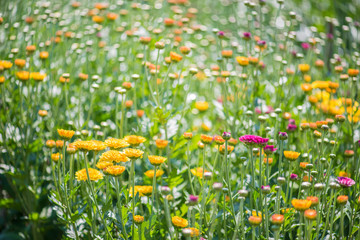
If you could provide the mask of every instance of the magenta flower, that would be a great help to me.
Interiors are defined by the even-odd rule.
[[[346,188],[350,187],[355,184],[355,181],[353,179],[346,177],[339,177],[338,176],[337,181],[342,187]]]
[[[244,135],[239,138],[239,141],[243,142],[246,145],[257,145],[261,147],[261,146],[265,146],[266,144],[269,140],[268,138],[263,138],[259,136],[253,135]]]
[[[270,154],[276,151],[278,149],[276,148],[272,145],[267,145],[264,147],[264,151],[266,154]]]
[[[297,180],[298,176],[297,174],[292,173],[290,176],[291,180]]]
[[[301,45],[304,50],[308,50],[310,48],[310,44],[305,42],[301,44]]]
[[[251,33],[249,32],[244,32],[243,34],[243,38],[247,40],[249,40],[251,37]]]
[[[296,130],[297,128],[298,127],[294,124],[289,123],[287,127],[287,130],[291,132]]]

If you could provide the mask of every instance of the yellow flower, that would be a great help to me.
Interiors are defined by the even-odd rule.
[[[174,216],[173,218],[172,216],[172,221],[173,225],[177,226],[175,227],[179,227],[183,228],[188,226],[188,221],[185,219],[178,216]]]
[[[103,173],[114,176],[118,176],[122,174],[125,170],[125,167],[124,166],[114,165],[115,166],[110,166],[102,170],[105,172]]]
[[[284,155],[287,160],[291,161],[295,161],[300,155],[300,153],[292,151],[284,151]]]
[[[110,148],[111,149],[119,149],[124,148],[129,146],[131,145],[124,140],[122,139],[108,138],[110,139],[106,139],[105,142],[106,146]]]
[[[9,61],[0,60],[0,67],[3,67],[4,69],[8,69],[12,67],[13,64]]]
[[[85,151],[100,151],[105,149],[106,147],[106,146],[103,142],[95,140],[84,141],[80,140],[79,141],[75,141],[73,144],[75,145],[78,150]]]
[[[200,139],[202,143],[206,144],[210,144],[212,142],[213,138],[213,137],[208,135],[202,134],[201,133]]]
[[[126,162],[130,160],[124,153],[116,150],[110,150],[103,153],[102,154],[99,159],[99,162],[106,161],[119,163],[120,162]]]
[[[153,187],[151,186],[135,186],[134,189],[134,195],[136,196],[138,192],[140,197],[145,196],[147,196],[151,194],[153,189]],[[130,191],[130,196],[132,196],[133,190],[131,186]]]
[[[136,216],[133,216],[134,221],[136,224],[140,224],[144,221],[144,217],[139,215],[134,215]]]
[[[328,88],[329,86],[329,82],[327,81],[322,81],[316,80],[318,81],[314,81],[311,85],[313,89],[317,89],[316,88],[323,90]]]
[[[160,165],[167,160],[167,158],[159,156],[150,155],[149,157],[148,155],[149,160],[152,165],[156,166]]]
[[[199,167],[200,168],[191,169],[191,172],[194,176],[202,178],[203,174],[203,168]],[[206,170],[204,170],[204,173],[209,172]]]
[[[102,162],[98,162],[96,165],[96,167],[102,170],[110,166],[113,166],[113,163],[112,162],[104,161],[100,161]]]
[[[154,170],[149,170],[144,173],[147,177],[152,179],[154,176]],[[160,169],[161,170],[157,170],[156,173],[156,177],[159,177],[163,175],[164,173],[164,171]]]
[[[195,103],[195,108],[199,110],[201,112],[206,111],[209,107],[209,106],[208,102],[204,101],[199,101]]]
[[[308,72],[310,69],[310,65],[306,64],[299,64],[298,67],[301,72],[304,73]]]
[[[237,58],[236,56],[236,61],[237,61],[239,65],[243,66],[247,66],[249,63],[249,58],[242,56],[238,56]]]
[[[88,169],[89,175],[89,177],[91,181],[96,181],[100,179],[103,179],[103,176],[100,171],[97,170],[92,168],[91,168]],[[87,174],[86,169],[84,169],[77,171],[75,174],[77,180],[80,181],[85,181],[89,178],[87,178]]]
[[[19,80],[24,81],[28,80],[30,76],[30,73],[27,71],[18,71],[20,72],[16,72],[16,75]]]
[[[46,74],[38,72],[33,72],[31,73],[30,74],[30,78],[36,81],[43,81],[45,79],[46,75]]]
[[[76,132],[71,130],[57,129],[58,133],[60,137],[66,140],[69,140],[73,137],[74,133]]]
[[[162,149],[166,148],[167,144],[168,146],[169,141],[160,139],[157,139],[155,143],[156,143],[157,148]]]
[[[137,146],[146,141],[146,138],[142,137],[143,136],[129,135],[131,136],[127,136],[123,139],[132,146]]]
[[[52,159],[55,163],[56,162],[60,160],[61,157],[62,159],[62,154],[58,153],[54,153],[52,154],[51,155],[51,161]]]
[[[293,199],[291,202],[294,208],[299,211],[304,211],[309,208],[310,208],[310,207],[312,203],[312,201],[308,200],[297,199]]]
[[[133,159],[141,158],[143,157],[143,153],[145,152],[142,151],[137,149],[127,148],[124,151],[124,153],[128,158]]]

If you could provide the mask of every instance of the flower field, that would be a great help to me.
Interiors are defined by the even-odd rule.
[[[337,239],[360,239],[360,98],[359,70],[360,66],[360,29],[358,1],[339,1],[227,0],[109,0],[105,2],[90,1],[14,1],[2,1],[0,16],[0,240],[32,239],[36,240],[79,239],[188,239],[276,239],[304,240]]]

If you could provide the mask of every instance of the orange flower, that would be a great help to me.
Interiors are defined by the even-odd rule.
[[[316,210],[312,209],[307,209],[304,213],[305,218],[309,220],[315,220],[317,216],[317,214]]]
[[[14,62],[17,67],[22,68],[26,65],[26,60],[22,59],[15,59],[15,62]]]
[[[272,215],[270,220],[272,224],[279,225],[283,224],[284,220],[284,216],[280,214],[274,214]]]
[[[319,198],[315,196],[308,196],[306,199],[311,201],[311,206],[315,206],[319,204]]]
[[[182,56],[176,53],[171,51],[170,53],[170,57],[171,61],[176,62],[180,62],[182,60]]]
[[[118,14],[110,12],[107,14],[107,18],[111,21],[113,21],[117,19],[118,18]]]
[[[169,141],[160,139],[158,139],[155,141],[157,148],[162,149],[166,148],[167,144],[168,146]]]
[[[175,227],[179,227],[183,228],[188,226],[188,221],[185,219],[178,216],[174,216],[173,218],[172,216],[172,221],[173,225],[177,226]]]
[[[307,83],[303,83],[305,84],[301,84],[301,88],[304,92],[308,92],[312,90],[312,85]]]
[[[38,113],[39,116],[43,117],[47,116],[48,112],[45,110],[39,110]]]
[[[248,219],[251,225],[255,226],[259,225],[262,221],[262,217],[254,216],[250,216],[249,219]]]
[[[92,19],[95,23],[99,23],[99,24],[103,22],[104,21],[104,17],[95,15],[95,16],[92,17]]]
[[[337,197],[337,203],[341,205],[345,205],[348,201],[348,196],[346,195],[341,195]]]
[[[201,134],[200,139],[203,144],[210,144],[212,142],[213,138],[212,136],[206,135],[205,134]]]
[[[60,137],[66,140],[70,140],[73,136],[75,132],[75,131],[70,130],[58,129],[57,130],[57,131]]]
[[[359,73],[359,70],[357,69],[348,69],[348,75],[352,77],[356,77]]]
[[[46,51],[42,51],[42,53],[41,51],[39,55],[40,59],[47,59],[49,55],[50,54]]]
[[[151,194],[153,189],[153,187],[151,186],[135,186],[134,189],[134,193],[135,197],[139,192],[139,195],[140,197],[145,196],[147,196]],[[130,195],[131,197],[133,193],[133,189],[131,187],[130,189]]]
[[[294,208],[299,211],[304,211],[309,208],[310,208],[310,207],[312,203],[310,200],[295,199],[294,198],[291,202]]]

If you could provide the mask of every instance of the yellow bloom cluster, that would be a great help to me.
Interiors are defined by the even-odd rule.
[[[149,170],[144,173],[147,177],[152,179],[154,176],[154,170]],[[164,173],[164,171],[160,169],[161,170],[157,170],[156,173],[156,177],[159,177],[163,175]]]
[[[89,177],[91,181],[96,181],[100,179],[103,179],[103,176],[101,172],[95,169],[91,168],[88,169],[89,173]],[[75,173],[76,179],[79,181],[85,181],[89,178],[87,178],[87,174],[86,169],[81,169]]]
[[[73,143],[78,150],[85,151],[100,151],[106,149],[106,147],[105,143],[97,140],[90,140],[86,141],[78,140],[80,141],[76,141]]]
[[[153,187],[151,186],[135,186],[134,189],[134,195],[136,196],[138,192],[140,197],[145,196],[147,196],[151,194],[153,189]],[[130,196],[132,196],[133,190],[131,186],[130,191]]]
[[[108,161],[101,161],[102,162],[98,162],[96,165],[96,167],[102,170],[110,166],[113,166],[113,163]]]
[[[110,138],[105,140],[105,145],[111,149],[119,149],[124,148],[130,146],[130,144],[129,143],[122,139],[121,139]]]
[[[114,166],[110,166],[104,169],[104,173],[110,175],[114,176],[118,176],[122,174],[125,171],[125,167],[123,166],[116,165]]]
[[[168,159],[166,158],[161,156],[157,156],[152,155],[148,156],[150,163],[155,166],[161,165],[163,163]]]
[[[145,138],[141,136],[131,135],[124,137],[124,140],[132,146],[137,146],[146,141],[146,138]]]
[[[118,163],[121,162],[126,162],[130,160],[125,154],[125,153],[115,150],[110,150],[103,153],[102,154],[99,159],[99,162],[103,162],[105,161],[110,162],[114,162]]]
[[[142,158],[144,152],[140,150],[131,148],[127,148],[123,151],[124,153],[128,158],[133,159]]]

